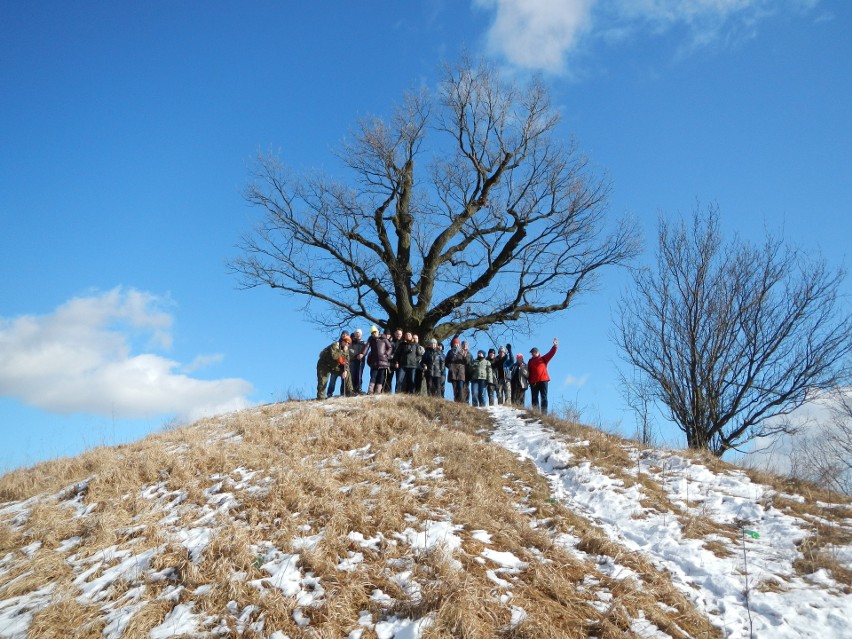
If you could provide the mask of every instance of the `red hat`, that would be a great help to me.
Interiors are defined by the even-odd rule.
[[[351,337],[348,335],[343,335],[340,341],[342,342],[351,343],[352,341]]]
[[[522,361],[523,361],[523,356],[522,354],[518,354],[516,357],[517,360]]]
[[[451,346],[456,346],[460,344],[460,340],[457,338],[453,338],[451,341]]]

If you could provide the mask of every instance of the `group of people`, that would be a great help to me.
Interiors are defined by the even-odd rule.
[[[552,347],[546,354],[541,354],[538,348],[531,348],[529,361],[525,362],[522,354],[513,355],[511,344],[473,353],[467,341],[461,341],[457,335],[451,340],[449,350],[445,352],[443,343],[431,338],[421,345],[418,335],[398,329],[392,334],[372,325],[369,338],[364,341],[361,329],[342,333],[341,337],[321,351],[317,365],[317,400],[333,396],[339,384],[341,395],[362,395],[364,374],[369,369],[368,394],[387,392],[418,394],[425,392],[430,396],[444,398],[446,383],[451,384],[453,400],[479,406],[503,404],[525,405],[526,388],[530,389],[532,407],[544,413],[548,411],[548,384],[550,380],[547,367],[558,348],[558,339],[554,339]]]

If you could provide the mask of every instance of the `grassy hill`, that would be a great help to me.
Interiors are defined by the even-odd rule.
[[[810,486],[791,486],[777,478],[750,475],[717,461],[650,449],[577,425],[501,408],[488,411],[419,397],[374,396],[268,405],[157,434],[132,445],[95,449],[75,458],[52,461],[0,477],[0,637],[220,637],[398,639],[421,637],[776,637],[852,635],[852,509],[844,500]]]

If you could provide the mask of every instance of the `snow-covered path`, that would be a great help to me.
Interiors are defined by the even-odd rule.
[[[704,546],[706,538],[685,538],[681,521],[673,512],[660,512],[640,506],[644,488],[638,483],[626,489],[622,482],[584,459],[578,459],[571,449],[589,444],[554,432],[537,420],[524,419],[522,411],[502,406],[488,408],[497,423],[492,440],[532,462],[549,482],[554,498],[597,524],[614,541],[624,546],[626,550],[644,553],[656,567],[669,572],[674,583],[731,638],[768,637],[775,639],[808,637],[852,637],[852,598],[822,570],[814,575],[810,582],[797,575],[792,564],[800,555],[795,543],[807,536],[806,523],[771,506],[772,489],[752,482],[744,473],[716,474],[705,467],[670,452],[630,450],[635,467],[623,470],[634,475],[641,472],[662,486],[674,506],[728,528],[736,523],[760,535],[756,538],[747,534],[735,539],[721,535],[712,536],[713,543],[728,545],[728,556],[719,557]],[[838,556],[849,560],[849,548],[838,548]],[[746,601],[746,567],[748,571],[748,607]]]

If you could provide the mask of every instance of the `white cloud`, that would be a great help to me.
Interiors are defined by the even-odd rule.
[[[651,21],[672,23],[679,22],[690,22],[703,17],[713,16],[719,18],[724,18],[734,13],[740,12],[764,3],[763,0],[616,0],[615,7],[618,13],[627,18],[637,18]]]
[[[806,446],[811,442],[818,442],[834,436],[837,414],[841,404],[839,397],[829,394],[805,404],[786,416],[772,419],[770,423],[787,423],[798,430],[793,434],[781,434],[771,437],[752,441],[745,460],[748,466],[780,474],[790,473],[797,453],[802,454],[802,446]],[[852,398],[852,389],[845,391],[847,398]]]
[[[148,293],[118,288],[100,295],[76,298],[64,303],[49,315],[0,318],[0,395],[12,397],[33,406],[56,413],[88,413],[124,418],[133,418],[172,414],[186,420],[245,407],[252,385],[240,379],[199,380],[177,372],[182,369],[179,363],[152,353],[132,354],[132,341],[144,338],[147,349],[171,347],[172,316],[161,308],[162,300]],[[215,360],[220,356],[199,356],[184,372]]]
[[[487,45],[490,52],[504,56],[509,63],[518,67],[556,72],[563,71],[565,54],[576,46],[580,36],[587,26],[594,0],[475,0],[477,5],[496,10],[495,19],[487,35]]]
[[[195,371],[203,369],[213,364],[221,362],[223,359],[223,354],[211,354],[207,355],[200,355],[195,357],[192,362],[181,367],[182,372],[187,373],[195,372]]]
[[[780,8],[784,1],[771,0],[611,0],[612,19],[623,25],[628,25],[635,31],[649,31],[653,34],[661,34],[676,26],[685,27],[684,41],[677,47],[681,53],[706,48],[720,41],[734,42],[755,36],[755,24]],[[790,4],[800,4],[800,0],[786,0]]]
[[[640,32],[658,35],[678,25],[686,29],[686,41],[679,46],[681,50],[697,49],[721,40],[729,41],[752,36],[758,22],[776,13],[810,11],[820,0],[474,0],[474,5],[494,11],[494,20],[486,35],[488,52],[503,57],[510,64],[521,68],[558,73],[564,70],[568,55],[578,51],[586,37],[597,38],[612,45]]]

